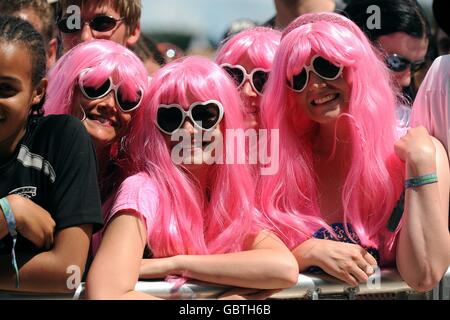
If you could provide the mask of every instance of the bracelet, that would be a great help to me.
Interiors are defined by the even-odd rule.
[[[15,251],[15,247],[17,239],[16,223],[14,215],[11,209],[10,203],[9,202],[6,197],[0,199],[0,206],[2,210],[6,220],[9,233],[11,235],[13,242],[11,254],[11,262],[15,272],[16,276],[16,288],[19,288],[19,273],[18,268]]]
[[[420,176],[415,177],[405,180],[405,188],[414,188],[422,186],[427,184],[436,183],[438,180],[436,173],[430,173],[432,174],[428,174]]]

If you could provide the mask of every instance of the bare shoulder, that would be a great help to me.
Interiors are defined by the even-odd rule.
[[[430,135],[434,145],[435,145],[436,150],[436,154],[437,156],[443,154],[447,159],[446,151],[443,145],[438,139],[433,136]]]

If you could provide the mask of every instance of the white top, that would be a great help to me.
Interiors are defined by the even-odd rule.
[[[450,55],[447,55],[439,57],[434,61],[421,85],[413,105],[411,116],[411,127],[422,125],[427,128],[430,134],[440,140],[449,155],[450,129],[450,114],[449,110],[450,104]]]

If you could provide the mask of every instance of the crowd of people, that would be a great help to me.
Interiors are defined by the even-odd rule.
[[[68,267],[76,266],[86,284],[87,299],[154,299],[158,298],[135,290],[138,279],[165,279],[173,284],[174,291],[190,279],[240,288],[223,294],[225,299],[263,298],[297,283],[299,272],[327,273],[353,287],[367,281],[377,268],[395,267],[406,284],[421,293],[435,288],[450,265],[449,200],[450,188],[449,149],[449,103],[450,57],[437,46],[449,30],[439,13],[446,9],[444,1],[433,0],[441,40],[417,0],[288,1],[275,0],[276,16],[261,25],[250,23],[228,31],[213,58],[184,54],[167,56],[167,49],[141,33],[141,0],[60,0],[51,6],[46,0],[0,1],[0,275],[0,291],[36,293],[70,293],[75,289],[67,285]]]

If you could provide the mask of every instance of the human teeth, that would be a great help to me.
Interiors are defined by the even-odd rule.
[[[114,126],[113,123],[114,122],[110,119],[106,119],[101,117],[90,115],[88,115],[87,118],[91,120],[99,123],[103,125],[108,124],[106,125]]]
[[[102,118],[98,118],[98,121],[103,124],[105,123],[109,123],[109,120]]]
[[[328,102],[334,99],[338,95],[334,94],[331,94],[329,95],[319,99],[314,99],[314,103],[317,104],[323,104]]]

